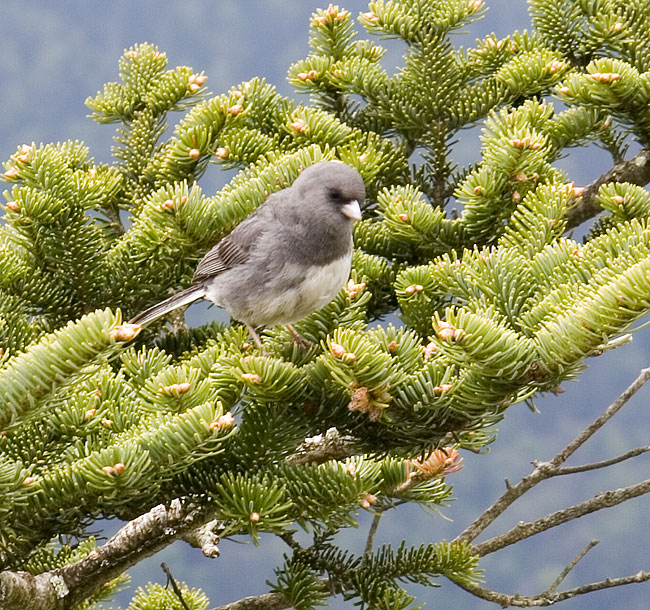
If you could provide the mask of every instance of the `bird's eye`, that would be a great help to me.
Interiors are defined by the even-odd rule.
[[[337,202],[341,202],[343,198],[340,190],[336,188],[330,188],[328,192],[329,196],[331,200]]]

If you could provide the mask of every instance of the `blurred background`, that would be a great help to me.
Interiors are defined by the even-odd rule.
[[[328,5],[324,0],[187,0],[180,2],[137,1],[3,0],[0,34],[0,158],[7,159],[21,143],[83,139],[97,161],[110,162],[113,128],[92,123],[83,101],[103,87],[105,82],[118,80],[117,61],[125,49],[138,42],[152,42],[168,55],[169,66],[186,65],[208,76],[207,86],[214,95],[257,75],[276,85],[280,93],[299,99],[285,79],[288,66],[308,54],[308,24],[311,13]],[[640,329],[632,343],[588,362],[589,367],[577,382],[565,384],[564,395],[537,398],[538,415],[523,405],[514,405],[498,428],[498,437],[486,455],[465,454],[465,468],[447,479],[454,484],[454,502],[433,516],[414,506],[404,506],[383,517],[376,541],[417,544],[452,539],[503,492],[506,478],[514,483],[531,471],[531,461],[549,459],[598,416],[650,361],[650,334]],[[561,589],[650,568],[650,497],[641,498],[554,529],[482,559],[488,587],[506,593],[536,594],[546,589],[571,559],[593,538],[602,541],[570,574]],[[210,560],[180,541],[131,570],[133,590],[120,593],[113,603],[126,608],[136,586],[151,581],[166,582],[159,563],[166,561],[176,579],[203,589],[215,606],[269,590],[265,583],[288,548],[271,536],[264,536],[259,549],[244,540],[222,542],[220,559]],[[644,480],[650,465],[650,456],[646,455],[605,470],[563,477],[542,484],[517,503],[489,529],[482,539],[497,535],[522,520],[529,521],[607,490]],[[569,462],[575,464],[608,458],[649,443],[648,408],[650,388],[641,392]],[[475,38],[494,32],[503,37],[515,29],[531,28],[526,0],[485,0],[489,9],[484,19],[453,36],[456,46],[473,46]],[[566,610],[590,610],[616,607],[631,610],[647,610],[650,582],[595,593],[561,603]],[[595,146],[574,150],[558,163],[578,185],[585,185],[609,168],[610,157]],[[471,596],[442,578],[439,588],[408,587],[427,606],[481,610],[496,606]],[[479,159],[478,127],[463,132],[453,154],[457,162],[462,164]],[[344,532],[347,547],[362,552],[371,516],[361,510],[358,529]],[[209,196],[230,178],[213,165],[199,184]],[[404,48],[396,41],[385,41],[390,50],[383,63],[390,70],[399,65]],[[343,0],[338,4],[355,14],[369,9],[362,0]],[[109,537],[121,524],[107,521],[96,524],[96,531]],[[191,321],[208,319],[216,310],[193,309]],[[332,608],[352,608],[352,604],[333,598]],[[359,25],[361,38],[368,37]]]

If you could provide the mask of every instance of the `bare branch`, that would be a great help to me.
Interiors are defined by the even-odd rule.
[[[483,556],[554,527],[596,511],[612,507],[633,498],[650,492],[650,478],[640,483],[626,487],[597,494],[592,498],[576,505],[552,513],[532,522],[520,522],[515,527],[500,535],[474,546],[473,550],[478,556]]]
[[[171,571],[165,562],[161,563],[162,570],[166,573],[169,585],[170,583],[175,594],[179,600],[184,610],[190,610],[186,603],[184,599],[181,591]]]
[[[618,397],[601,415],[559,453],[553,458],[552,463],[557,466],[564,462],[581,446],[588,440],[614,416],[641,388],[650,378],[650,367],[641,370],[639,375],[630,386],[623,391]]]
[[[308,464],[318,464],[323,463],[332,459],[342,459],[359,453],[358,444],[353,437],[341,435],[336,428],[329,428],[325,434],[320,434],[310,438],[306,438],[298,448],[295,453],[287,458],[288,462],[299,465]]]
[[[364,552],[364,555],[370,555],[373,547],[374,541],[381,518],[383,515],[383,511],[379,511],[374,514],[373,520],[369,529]]]
[[[220,540],[219,535],[215,530],[221,532],[224,528],[223,522],[217,520],[213,520],[208,523],[183,535],[182,539],[195,548],[199,548],[206,557],[211,558],[219,557],[220,553],[218,545]]]
[[[643,150],[630,160],[617,164],[610,170],[588,185],[578,203],[568,211],[567,229],[571,229],[600,213],[602,209],[595,199],[601,185],[611,182],[628,182],[636,185],[643,186],[650,182],[650,150]]]
[[[214,608],[213,610],[283,610],[292,606],[291,602],[281,593],[268,593],[255,596],[250,596],[231,603]]]
[[[555,580],[542,594],[543,597],[547,597],[556,592],[558,587],[582,558],[600,542],[597,540],[592,540],[569,564],[565,567]]]
[[[77,562],[36,576],[22,572],[0,572],[0,599],[4,601],[3,610],[23,610],[27,608],[55,610],[68,610],[87,598],[106,583],[143,559],[156,553],[212,517],[209,507],[184,499],[175,499],[168,505],[159,505],[128,523],[115,534],[108,542]]]
[[[540,482],[546,479],[557,475],[561,465],[578,449],[612,418],[650,378],[650,368],[642,369],[636,380],[595,420],[561,451],[548,462],[541,462],[535,463],[535,468],[532,473],[524,477],[515,485],[508,484],[506,490],[501,497],[497,500],[460,534],[454,540],[471,542],[490,525],[511,505],[520,497]]]
[[[641,571],[633,575],[625,577],[609,579],[583,585],[557,593],[553,593],[549,595],[542,594],[535,596],[522,596],[518,594],[511,595],[497,592],[474,584],[457,582],[458,586],[478,597],[499,604],[502,608],[513,607],[538,607],[549,606],[561,601],[592,592],[625,585],[650,581],[650,572]]]
[[[553,476],[558,476],[583,472],[607,467],[624,461],[650,451],[650,446],[645,446],[643,447],[635,448],[619,456],[605,460],[577,466],[558,468]]]
[[[561,601],[587,593],[600,590],[636,583],[641,583],[650,580],[650,572],[640,571],[635,574],[626,577],[614,578],[609,578],[602,581],[587,584],[563,591],[556,595],[556,601]]]

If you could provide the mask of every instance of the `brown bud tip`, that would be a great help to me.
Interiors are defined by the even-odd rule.
[[[359,155],[358,159],[361,164],[365,164],[368,159],[368,157],[367,153],[361,153],[363,154]]]
[[[616,23],[612,25],[611,30],[616,33],[617,33],[623,30],[624,26],[624,24],[620,22],[616,22]]]
[[[436,351],[436,346],[434,342],[431,342],[422,348],[424,359],[428,359],[434,355]]]
[[[13,212],[17,212],[21,209],[16,201],[10,201],[6,203],[6,208]]]
[[[260,521],[260,516],[258,512],[251,512],[249,516],[250,521],[254,523],[256,523]]]
[[[158,393],[166,395],[173,394],[180,394],[188,392],[191,388],[191,384],[188,382],[179,383],[173,384],[159,388]]]
[[[612,196],[611,199],[614,203],[619,204],[619,205],[624,203],[624,199],[623,197],[619,195],[614,195],[616,196]]]
[[[125,472],[126,468],[125,464],[121,463],[116,463],[114,466],[114,470],[117,475],[121,475]]]
[[[478,186],[474,187],[473,192],[475,195],[479,195],[483,194],[483,189],[480,185],[476,185]]]
[[[350,298],[354,299],[365,289],[366,285],[364,282],[358,283],[354,282],[351,278],[346,285],[345,290]]]
[[[317,76],[318,75],[316,71],[312,69],[307,72],[302,72],[297,75],[297,78],[303,82],[309,80],[314,80]]]
[[[556,89],[557,92],[563,95],[567,95],[569,92],[569,88],[566,86],[558,86]]]
[[[399,220],[403,222],[408,222],[409,220],[409,216],[405,213],[399,213],[398,216]]]
[[[222,147],[220,147],[215,150],[215,156],[221,159],[225,159],[228,158],[229,154],[226,148]]]
[[[454,336],[454,329],[448,328],[441,328],[438,332],[438,337],[442,340],[453,340]]]
[[[476,11],[480,9],[483,5],[483,0],[472,0],[469,5],[471,11]]]
[[[398,347],[397,341],[393,340],[388,344],[388,349],[391,353],[395,353],[397,351]]]
[[[374,23],[378,23],[381,19],[373,12],[366,12],[361,14],[362,17],[366,20]]]
[[[343,358],[347,351],[342,345],[332,342],[330,345],[330,349],[332,353],[335,357],[340,359]]]
[[[246,381],[246,382],[255,384],[260,383],[261,383],[261,378],[258,374],[254,373],[243,373],[241,376],[242,380]]]
[[[512,200],[516,202],[519,202],[521,199],[521,195],[518,191],[514,191],[512,195]]]
[[[556,60],[552,60],[546,67],[549,73],[552,74],[561,69],[563,65],[560,61]]]
[[[519,182],[525,182],[528,180],[527,175],[523,172],[519,172],[515,177],[515,179]]]
[[[35,480],[34,477],[29,476],[25,478],[22,483],[23,486],[28,486],[34,483]]]
[[[110,476],[114,476],[116,474],[115,469],[113,466],[104,466],[106,467],[102,467],[102,469],[106,474]]]
[[[586,187],[573,187],[571,192],[571,196],[575,198],[579,198],[580,197],[584,194],[585,188]]]
[[[203,85],[207,80],[207,76],[206,76],[202,74],[192,74],[189,79],[190,86],[191,85],[196,85],[199,87]]]
[[[125,323],[120,326],[111,329],[108,333],[109,338],[115,341],[129,341],[135,337],[141,330],[142,326],[138,324]]]
[[[11,167],[5,171],[4,174],[5,177],[11,179],[15,178],[19,175],[19,171],[17,167]]]
[[[304,120],[301,119],[297,119],[291,123],[290,126],[292,129],[298,132],[303,133],[307,130],[307,126]]]
[[[97,410],[93,408],[87,410],[84,415],[84,420],[87,421],[94,417],[96,414]]]
[[[170,211],[174,209],[174,203],[172,200],[168,199],[169,200],[165,200],[161,205],[161,208],[164,210]]]
[[[188,151],[188,156],[193,159],[200,157],[201,153],[201,151],[200,150],[196,148],[193,148]]]
[[[404,289],[405,294],[412,294],[418,292],[422,292],[423,290],[423,286],[418,284],[414,284],[409,286]]]
[[[211,422],[209,426],[211,430],[220,430],[230,428],[234,425],[235,419],[233,415],[229,412],[220,416],[215,420]]]
[[[450,384],[441,384],[439,385],[434,387],[433,392],[437,395],[447,392],[451,390],[453,386]]]
[[[108,419],[104,419],[101,421],[101,425],[106,428],[108,429],[112,428],[113,422],[112,420]]]
[[[190,83],[188,86],[189,91],[193,93],[199,90],[201,86],[196,83]]]
[[[242,112],[244,107],[240,104],[235,104],[228,109],[228,113],[232,116],[236,116]]]

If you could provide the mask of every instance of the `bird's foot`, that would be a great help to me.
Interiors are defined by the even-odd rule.
[[[286,327],[291,334],[294,340],[298,345],[304,349],[309,349],[312,344],[298,333],[290,324],[287,324]]]

